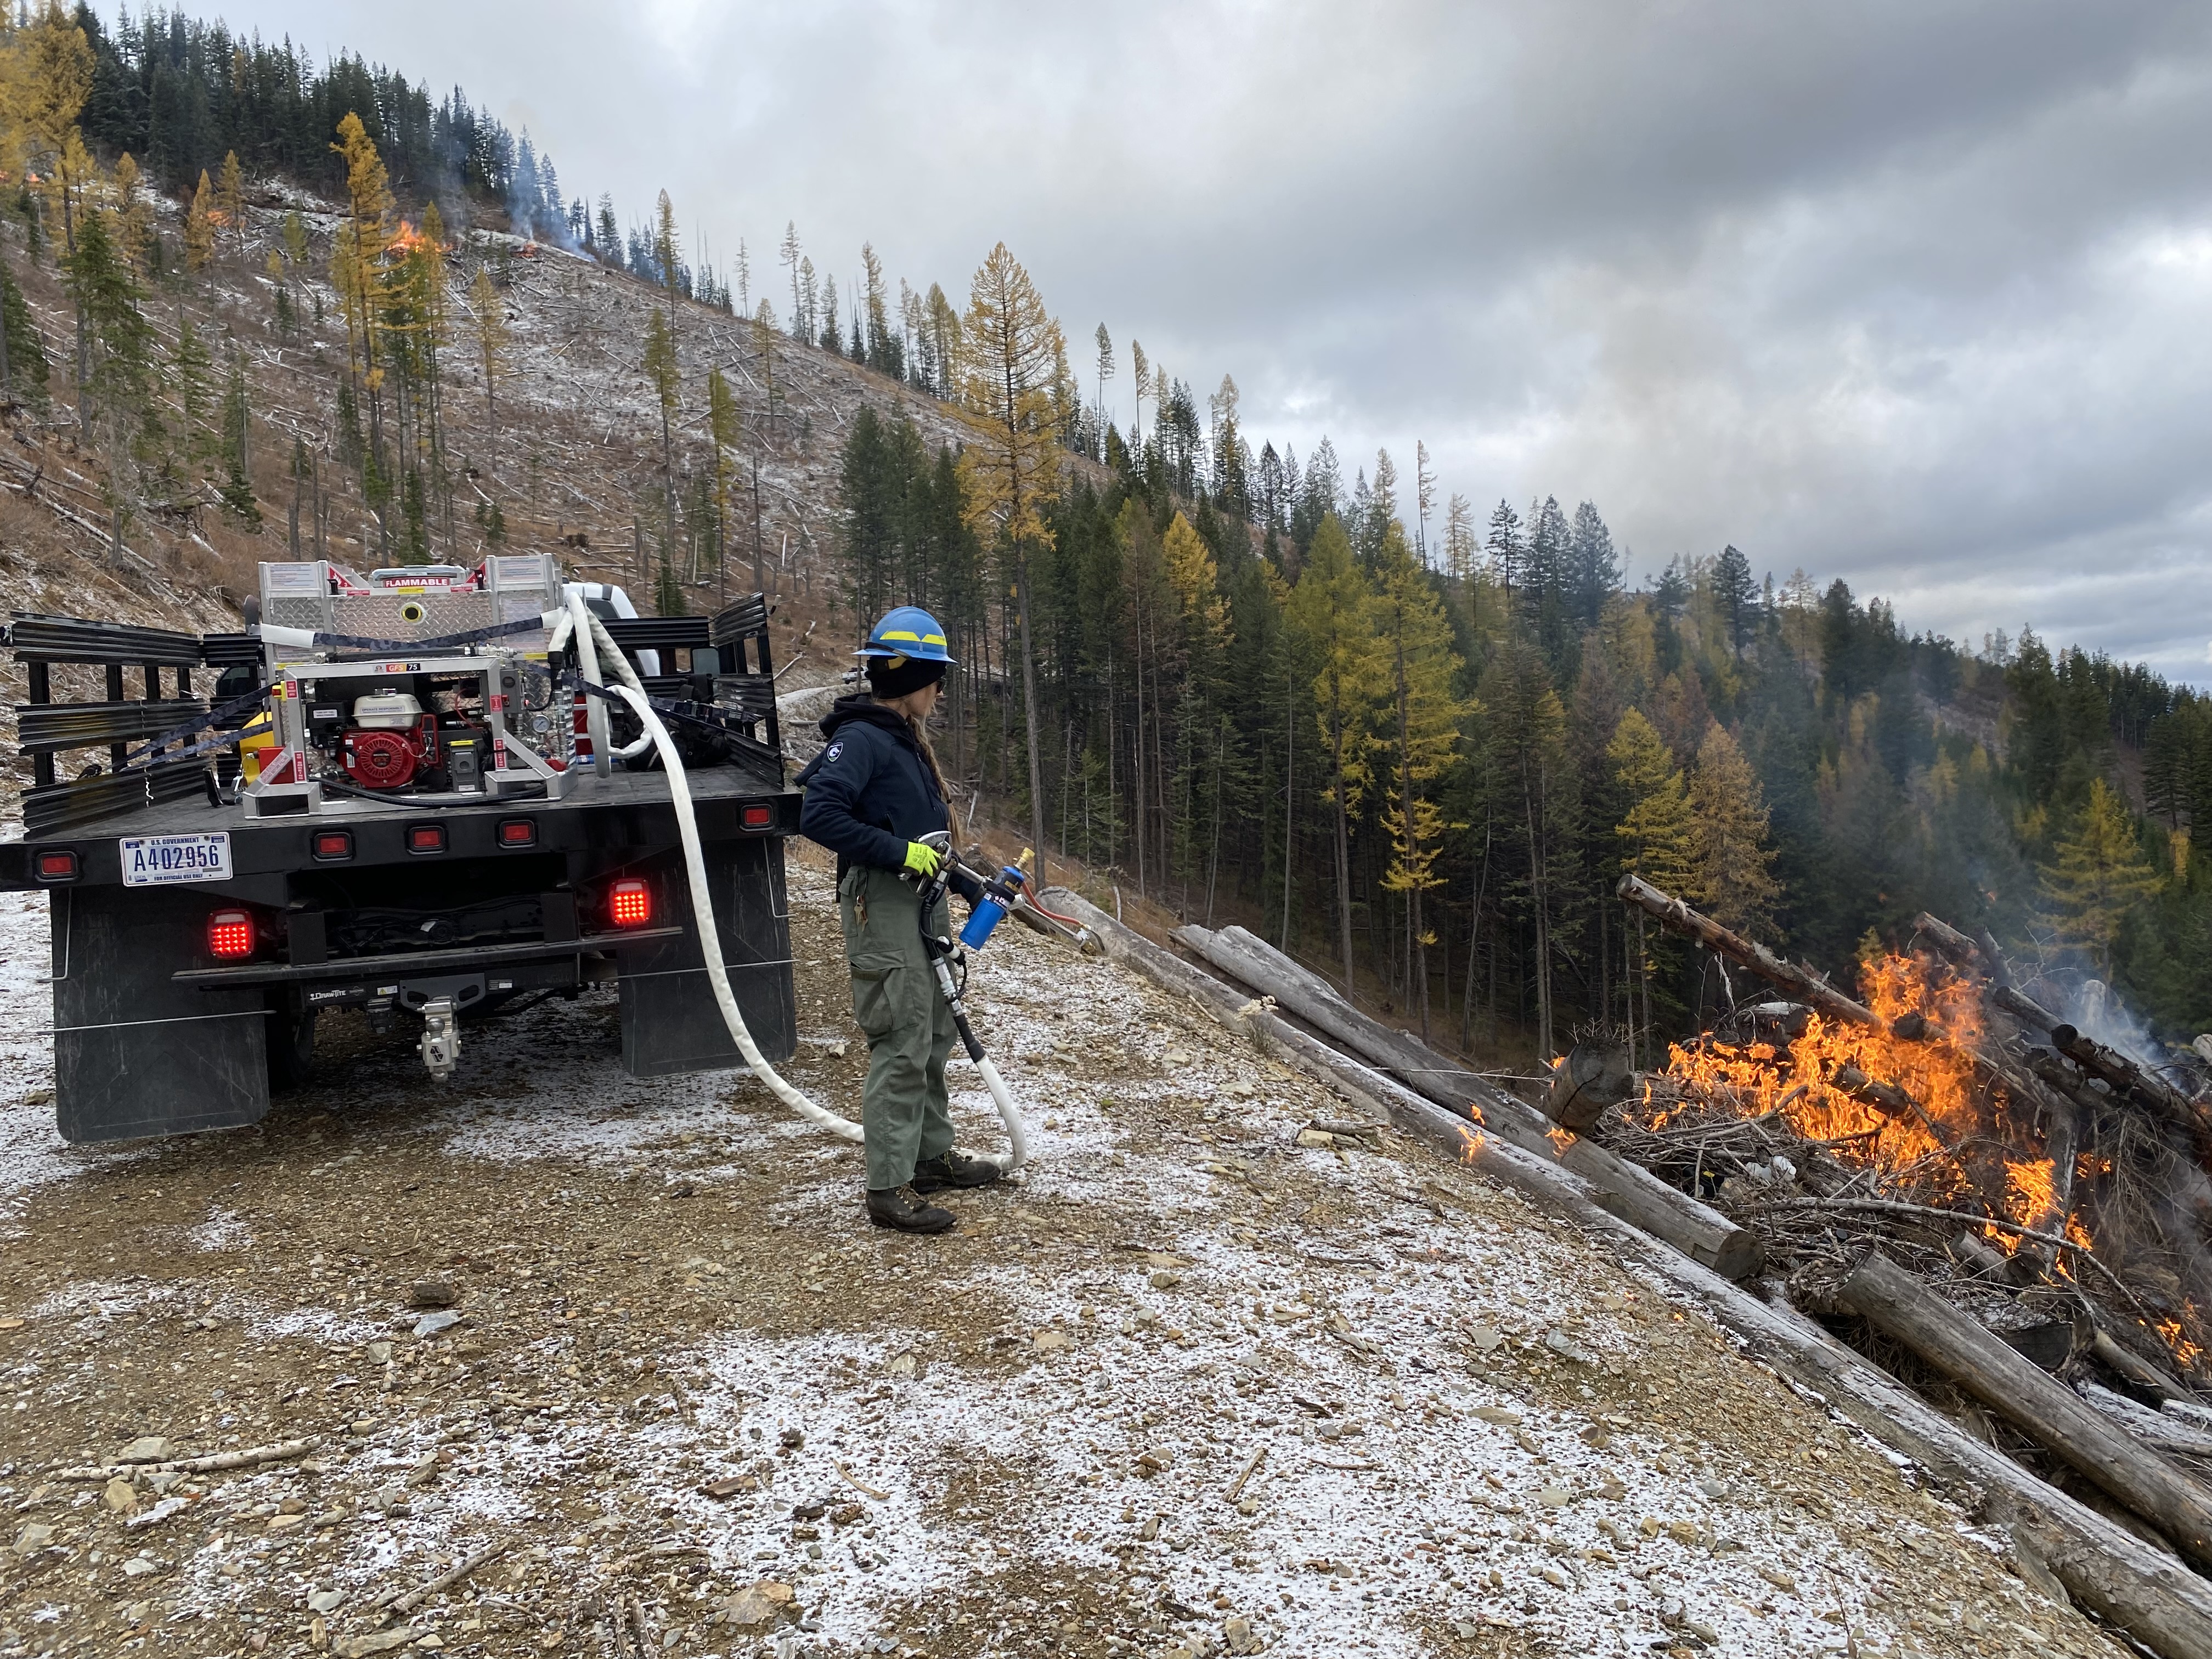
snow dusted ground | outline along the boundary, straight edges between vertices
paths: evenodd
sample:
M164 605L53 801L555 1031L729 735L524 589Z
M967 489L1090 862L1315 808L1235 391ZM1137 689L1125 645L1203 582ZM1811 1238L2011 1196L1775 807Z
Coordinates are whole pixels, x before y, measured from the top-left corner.
M427 1084L407 1040L339 1024L323 1035L317 1084L253 1132L88 1153L52 1140L39 917L1 899L0 1494L46 1534L0 1561L0 1652L371 1652L408 1643L465 1652L597 1654L630 1603L653 1650L689 1655L1012 1654L2083 1654L2121 1650L2013 1577L1991 1540L1590 1243L1429 1151L1394 1139L1300 1147L1296 1132L1346 1105L1119 969L1005 927L974 970L977 1022L1031 1119L1036 1161L1017 1185L953 1198L960 1229L936 1241L886 1236L861 1224L858 1152L795 1121L741 1073L638 1082L616 1066L611 1000L588 998L469 1028L456 1086ZM853 1109L865 1056L847 1018L827 867L794 843L791 886L803 1040L788 1074L830 1105ZM309 1435L310 1458L134 1488L113 1512L100 1484L55 1482L52 1470L161 1434L190 1452ZM507 1553L381 1628L373 1606L494 1541ZM996 1115L957 1061L956 1109L976 1145L995 1145ZM424 1278L452 1289L459 1321L404 1304Z

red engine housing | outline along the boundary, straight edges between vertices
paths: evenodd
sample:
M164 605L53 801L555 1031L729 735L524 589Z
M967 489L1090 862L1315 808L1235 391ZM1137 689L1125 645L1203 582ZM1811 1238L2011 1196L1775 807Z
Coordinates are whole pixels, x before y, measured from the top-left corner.
M435 721L427 716L418 727L407 730L353 727L343 733L341 752L342 763L349 780L361 787L374 789L397 789L407 787L422 771L437 764L437 742Z

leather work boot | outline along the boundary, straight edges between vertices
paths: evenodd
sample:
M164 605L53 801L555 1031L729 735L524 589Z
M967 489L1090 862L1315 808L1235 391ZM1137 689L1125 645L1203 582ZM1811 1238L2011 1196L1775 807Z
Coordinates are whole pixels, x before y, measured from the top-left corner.
M950 1188L971 1188L988 1185L1000 1179L1002 1172L997 1165L986 1159L971 1157L954 1149L937 1158L917 1162L911 1183L914 1192L925 1194Z
M950 1211L920 1201L908 1188L873 1190L867 1192L866 1208L869 1219L876 1225L917 1234L938 1234L952 1228L957 1218Z

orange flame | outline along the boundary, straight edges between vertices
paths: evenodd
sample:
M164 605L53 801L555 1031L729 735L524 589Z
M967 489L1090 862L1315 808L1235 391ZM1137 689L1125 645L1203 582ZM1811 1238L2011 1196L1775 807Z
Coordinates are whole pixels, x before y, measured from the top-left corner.
M438 244L416 228L411 222L403 219L386 246L388 252L404 258L419 252L444 252L448 246Z
M2048 1158L2032 1162L2007 1160L2008 1190L2018 1218L2023 1224L2034 1226L2053 1217L2059 1207L2052 1161Z
M2180 1320L2169 1320L2160 1324L2156 1328L2175 1356L2185 1366L2193 1366L2203 1356L2205 1350L2188 1337ZM2185 1313L2194 1316L2193 1307L2185 1307Z
M1849 1143L1833 1149L1849 1161L1896 1167L1948 1158L1928 1122L1964 1134L1978 1123L1974 1073L1967 1054L1982 1037L1978 990L1943 968L1931 973L1917 959L1892 955L1868 963L1863 973L1863 994L1884 1028L1830 1022L1814 1013L1802 1034L1780 1049L1768 1041L1735 1045L1711 1039L1670 1047L1668 1071L1701 1102L1727 1103L1745 1118L1779 1111L1796 1133L1808 1139ZM1846 1070L1902 1091L1929 1120L1890 1116L1838 1083ZM1929 1025L1925 1040L1910 1042L1890 1036L1887 1024L1908 1013L1920 1014ZM1655 1097L1647 1084L1645 1101L1657 1128L1682 1109ZM1953 1172L1934 1177L1945 1184L1958 1178Z

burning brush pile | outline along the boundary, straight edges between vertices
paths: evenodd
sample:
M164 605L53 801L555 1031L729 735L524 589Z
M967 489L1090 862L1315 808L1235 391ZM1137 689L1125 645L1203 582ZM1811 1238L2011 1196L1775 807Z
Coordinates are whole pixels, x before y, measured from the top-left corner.
M2046 1010L2052 988L2014 981L1996 948L1923 915L1906 953L1867 964L1858 1000L1632 877L1621 884L1622 899L1770 987L1693 1041L1670 1048L1663 1070L1632 1071L1620 1048L1583 1043L1558 1068L1548 1107L1554 1120L1712 1206L1759 1240L1768 1277L1807 1312L1867 1318L1848 1331L1873 1352L1894 1332L1861 1270L1871 1257L1912 1297L1936 1297L1977 1340L1994 1336L2118 1425L2166 1452L2212 1460L2212 1365L2206 1361L2212 1278L2203 1241L2212 1214L2212 1079L2193 1060L2154 1069L2087 1036ZM1905 1344L1958 1381L1957 1367L1910 1340ZM1892 1350L1875 1355L1908 1375L1917 1368Z

